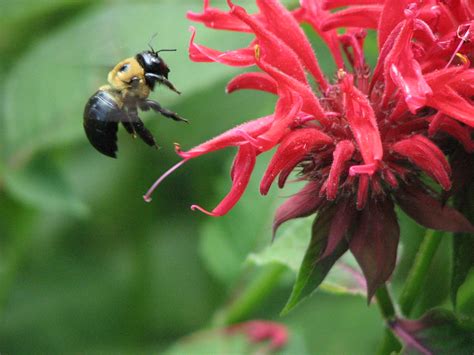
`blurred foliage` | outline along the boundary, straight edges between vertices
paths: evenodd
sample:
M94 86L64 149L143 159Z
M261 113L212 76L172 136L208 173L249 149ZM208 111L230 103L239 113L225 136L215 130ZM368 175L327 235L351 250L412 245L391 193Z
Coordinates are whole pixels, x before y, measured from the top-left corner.
M189 62L186 51L189 35L185 11L201 9L201 1L136 1L0 0L1 101L0 122L0 349L1 353L156 352L175 344L181 337L207 327L214 313L231 298L238 284L254 273L257 266L243 263L251 251L257 253L268 246L271 236L271 216L277 205L292 189L263 198L257 194L258 181L269 155L260 158L251 186L235 210L218 220L190 211L188 206L195 202L207 207L215 205L228 189L231 152L219 152L182 167L158 189L151 204L145 204L141 197L151 183L178 159L173 150L173 142L180 142L185 150L239 123L272 112L274 98L263 93L241 92L228 96L224 93L225 84L238 70L219 65ZM119 158L115 160L99 155L86 141L82 126L82 113L85 102L106 79L107 72L117 61L144 49L154 33L159 33L152 45L156 48L177 48L178 52L163 54L171 69L170 78L183 94L179 96L162 89L153 94L161 103L190 120L191 125L184 125L149 114L143 115L150 130L154 132L162 149L155 151L121 131L119 135ZM363 298L345 295L335 296L317 292L286 317L277 317L291 289L293 275L287 278L252 316L280 321L288 325L296 340L292 346L321 354L365 354L374 352L383 334L383 327L375 307L367 307ZM444 243L439 251L419 304L421 308L449 299L449 243ZM394 291L400 288L421 238L420 228L401 216L404 250L394 280ZM247 36L220 32L198 27L197 41L223 50L247 44ZM329 72L333 71L330 56L316 37L309 32L322 66ZM472 275L460 290L459 306L473 303L465 294L466 287L473 287Z

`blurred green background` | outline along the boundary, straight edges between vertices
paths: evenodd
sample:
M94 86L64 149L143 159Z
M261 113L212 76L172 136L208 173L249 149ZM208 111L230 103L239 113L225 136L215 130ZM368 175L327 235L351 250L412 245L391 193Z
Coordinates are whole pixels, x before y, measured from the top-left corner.
M155 179L178 160L172 145L177 142L187 149L237 124L272 112L275 97L257 92L240 92L226 96L224 89L226 82L241 70L216 64L192 63L187 56L190 22L185 19L186 10L200 11L201 1L156 1L0 0L1 103L0 130L0 352L9 354L91 352L161 352L174 344L182 337L207 327L218 310L225 306L244 282L261 270L244 262L249 252L261 250L270 244L272 212L290 191L276 191L264 198L258 195L258 180L270 155L261 157L255 175L243 199L228 216L216 219L189 210L192 202L211 209L224 196L230 185L228 173L234 151L220 152L189 162L159 187L151 204L144 203L141 196ZM152 43L155 48L178 48L176 53L162 53L171 70L170 79L183 94L179 96L160 88L151 96L192 122L187 126L150 114L142 115L162 149L156 151L120 130L118 160L99 155L88 143L82 129L82 114L85 103L99 86L105 84L108 71L115 63L144 49L154 32L158 34ZM249 317L276 320L288 325L299 353L338 354L373 354L383 336L383 326L375 304L368 308L363 297L317 293L286 317L277 316L289 294L294 274L288 273L279 286ZM249 38L244 35L209 30L197 25L197 42L213 48L229 49L247 45ZM437 281L433 291L422 302L434 304L447 297L448 263L446 241L433 266ZM420 237L419 228L404 219L402 227L403 255L395 280L403 280ZM334 68L324 47L313 35L312 40L322 65L330 77Z

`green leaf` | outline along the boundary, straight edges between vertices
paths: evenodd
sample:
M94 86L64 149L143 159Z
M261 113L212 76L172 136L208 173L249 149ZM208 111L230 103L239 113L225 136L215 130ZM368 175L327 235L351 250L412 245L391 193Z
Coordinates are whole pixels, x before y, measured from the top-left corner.
M322 282L332 267L339 258L347 249L347 244L342 242L335 250L332 254L321 260L318 259L325 249L335 209L331 208L319 213L313 224L311 241L307 249L291 294L281 314L286 314L291 310L303 299L312 293Z
M315 217L310 215L310 217L297 219L287 222L281 227L281 231L272 244L264 249L260 252L250 254L246 262L262 267L274 263L281 264L287 267L297 275L305 257L310 258L308 254L305 255L311 236L311 226ZM366 297L366 290L365 281L361 271L354 257L350 253L346 253L337 261L319 286L322 291L338 294L352 294ZM302 269L298 277L303 277Z
M442 309L436 309L428 312L421 318L417 320L413 320L397 319L389 325L405 346L402 351L403 354L462 354L471 355L474 349L474 328L470 325L463 324L458 320L452 312Z
M474 318L474 267L467 276L464 283L458 288L457 297L457 307L456 309L459 313L469 317Z
M286 266L296 274L298 271L309 243L311 234L311 226L315 216L309 216L311 217L297 219L289 221L282 225L278 234L272 244L266 247L261 251L257 253L251 253L248 257L247 261L258 266L264 266L273 263L279 263Z
M453 235L453 265L451 281L451 300L456 307L457 294L460 287L465 281L468 274L474 270L474 235L465 233L458 233ZM474 167L474 157L470 154L463 153L454 158L459 160L453 162L457 168L454 172L454 180L456 183L456 176L463 182L462 187L454 196L455 205L458 210L466 216L469 221L474 225L474 184L472 179Z
M3 152L10 163L28 160L37 149L72 142L81 138L85 142L82 124L82 116L85 103L100 85L105 84L108 71L115 63L144 49L153 33L159 33L153 46L163 48L177 48L178 52L163 54L171 70L170 79L184 94L180 96L159 89L160 101L167 108L203 89L203 83L211 85L218 80L231 76L237 70L222 66L205 65L190 62L187 55L189 36L188 28L191 23L184 18L188 9L200 9L199 4L173 3L132 3L117 2L95 7L61 27L47 37L38 41L24 56L17 60L3 82L4 90L1 119ZM227 34L198 28L197 41L211 47L219 48ZM232 46L239 47L248 44L249 36L245 35L232 35Z
M470 234L455 234L452 239L453 241L453 267L451 283L451 295L454 305L457 302L459 289L463 284L468 276L468 274L474 272L474 236Z
M80 217L84 217L88 212L88 210L84 203L80 200L62 173L51 158L41 156L34 159L25 169L16 171L10 170L5 175L5 183L6 187L15 198L35 208L64 213Z

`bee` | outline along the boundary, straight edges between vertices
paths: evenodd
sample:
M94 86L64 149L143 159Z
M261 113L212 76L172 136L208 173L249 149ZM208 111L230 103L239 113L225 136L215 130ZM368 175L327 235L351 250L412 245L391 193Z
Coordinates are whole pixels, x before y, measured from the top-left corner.
M108 73L108 85L101 86L89 99L84 110L83 123L86 135L91 145L104 155L115 158L117 150L117 134L119 122L123 125L127 132L135 137L138 135L148 146L157 147L156 141L153 135L144 125L138 114L138 110L145 111L152 110L168 118L178 121L188 122L176 113L164 108L158 102L147 98L154 89L156 84L162 84L179 95L180 93L168 79L170 70L158 53L164 51L174 51L174 49L164 49L156 51L149 45L150 49L141 52L132 57L122 60Z

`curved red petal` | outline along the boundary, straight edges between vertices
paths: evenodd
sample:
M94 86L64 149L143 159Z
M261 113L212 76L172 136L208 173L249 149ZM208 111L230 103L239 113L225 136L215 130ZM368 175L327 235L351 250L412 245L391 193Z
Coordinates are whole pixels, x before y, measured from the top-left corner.
M235 77L227 84L226 89L226 93L231 93L235 91L245 89L249 89L258 90L275 94L277 94L277 86L276 82L272 77L265 73L257 72L250 72L241 74Z
M254 19L241 7L233 4L228 0L231 6L231 13L240 19L251 27L257 38L260 49L260 54L261 58L301 82L307 84L305 73L301 62L297 54L284 42L274 34L268 30L265 26Z
M384 47L385 42L392 32L397 26L401 22L405 19L404 11L412 0L398 0L396 1L384 1L384 4L382 12L380 15L380 19L378 27L378 45L379 49Z
M195 43L194 40L196 32L192 26L190 29L192 33L190 40L188 51L190 59L195 62L216 62L230 66L245 67L255 65L254 48L243 48L241 49L223 52L200 45Z
M258 60L258 65L274 79L280 87L285 87L297 93L303 101L303 111L304 111L314 116L321 124L326 126L330 124L330 122L326 116L324 111L317 98L309 85L302 83L263 60Z
M354 87L351 76L347 75L342 79L341 86L344 93L344 103L346 116L359 149L365 164L369 165L374 163L376 166L383 156L383 149L381 139L374 112L370 104L365 95L361 93L358 89Z
M404 24L399 33L390 51L384 61L384 66L386 87L384 93L385 100L388 100L393 94L393 86L386 82L391 79L393 82L403 94L408 107L412 113L416 113L417 110L425 105L427 96L431 94L432 90L425 80L422 74L420 64L414 58L411 41L414 33L414 20L410 19L404 21Z
M442 151L433 143L428 139L420 135L416 135L393 144L392 147L393 151L409 159L414 164L424 171L441 185L445 190L449 190L451 186L451 182L450 178L451 170L448 162Z
M297 10L293 11L293 16L300 22L306 22L311 25L313 29L324 41L327 45L335 61L336 66L339 68L344 68L344 61L339 46L338 34L336 30L322 31L322 25L326 17L330 15L330 12L322 9L320 3L312 0L300 0L300 6Z
M178 145L176 151L183 159L192 158L231 146L237 146L249 143L248 139L241 132L245 132L251 137L255 138L270 128L274 119L274 115L270 115L245 123L227 131L220 135L193 148L187 151L182 151Z
M427 101L427 105L435 108L449 116L474 128L474 106L448 86L443 87L438 90L433 90L433 94Z
M300 58L304 65L309 71L320 86L322 91L326 91L329 85L322 72L317 59L307 37L292 14L278 1L274 0L256 0L257 4L265 18L267 24L275 34L285 42Z
M327 181L327 188L326 192L328 200L334 200L336 197L339 184L339 180L342 172L345 166L345 163L351 159L354 152L355 148L351 141L347 140L344 140L337 143L336 147L333 153L333 160L330 171Z
M202 13L197 13L190 11L186 14L187 19L197 22L201 22L207 27L215 29L219 29L226 30L242 32L251 32L251 30L248 25L247 25L237 18L229 13L219 9L215 8L209 6L209 0L204 0L204 8Z
M323 3L323 8L328 10L338 8L338 7L342 7L354 5L381 5L385 2L382 0L324 0Z
M210 212L208 212L202 208L196 205L193 205L194 208L213 216L220 216L224 215L230 211L238 201L246 189L255 165L257 152L253 146L249 144L245 144L240 146L234 162L233 176L232 181L232 187L230 191L222 201Z
M345 9L332 14L324 22L322 28L324 31L342 27L357 27L375 29L377 28L382 10L382 6L376 5L369 5L365 6L356 6Z
M324 146L332 143L332 138L323 133L317 129L313 128L303 128L292 132L282 141L269 164L260 185L260 191L262 195L266 195L273 181L282 170L297 164L311 152Z

